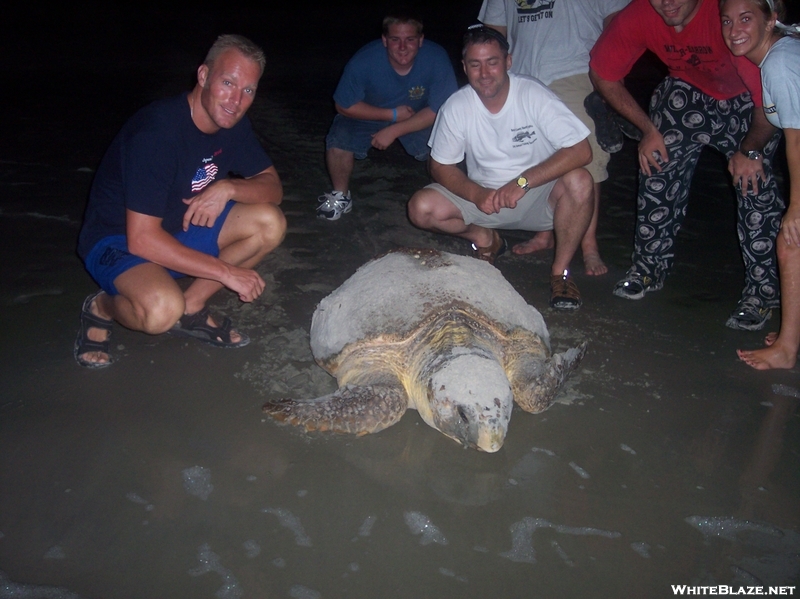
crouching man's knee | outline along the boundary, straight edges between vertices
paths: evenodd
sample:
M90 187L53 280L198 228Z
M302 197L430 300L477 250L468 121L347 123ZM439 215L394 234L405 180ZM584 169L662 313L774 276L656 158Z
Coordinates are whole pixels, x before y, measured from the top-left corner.
M140 330L146 333L155 335L168 332L184 314L185 306L184 297L177 285L174 291L154 291L132 302L133 308L140 324Z
M441 195L430 189L423 188L415 193L410 199L407 206L408 216L411 223L417 227L423 229L428 229L432 227L437 219L437 210L441 200Z
M285 237L287 226L285 215L279 207L273 204L259 204L259 212L257 220L260 233L264 246L267 252L271 251L279 245Z
M561 181L565 185L567 192L576 203L585 204L593 203L594 181L590 173L584 168L578 168L568 172L562 176Z
M250 247L253 255L264 256L277 247L285 237L287 225L285 217L280 208L273 204L262 203L264 204L238 204L228 217L222 230L219 240L220 249L224 249L237 243L244 242Z

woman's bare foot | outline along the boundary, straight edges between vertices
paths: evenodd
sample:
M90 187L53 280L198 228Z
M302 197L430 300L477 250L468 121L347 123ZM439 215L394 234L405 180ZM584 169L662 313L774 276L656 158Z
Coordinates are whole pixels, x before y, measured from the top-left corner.
M797 347L793 350L783 347L779 342L775 342L767 348L749 351L741 350L737 350L737 354L741 360L750 366L758 370L779 369L790 369L794 367L797 357Z
M553 231L540 231L534 235L531 239L525 242L517 244L512 247L512 252L516 255L524 255L547 249L550 249L554 247L554 238Z
M596 276L602 275L607 273L608 269L602 260L598 252L594 252L584 253L583 256L584 260L585 272L587 275Z

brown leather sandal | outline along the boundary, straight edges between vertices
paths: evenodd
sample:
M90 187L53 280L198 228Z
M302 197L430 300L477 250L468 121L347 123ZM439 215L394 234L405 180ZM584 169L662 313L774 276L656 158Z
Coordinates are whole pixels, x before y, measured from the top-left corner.
M582 301L580 293L574 281L571 277L568 271L564 270L563 274L555 275L551 275L551 292L550 305L553 309L560 310L576 310L582 305Z
M474 258L485 261L493 265L497 257L503 254L507 251L508 247L507 241L494 230L492 230L493 237L492 242L489 247L478 247L473 242L472 246Z

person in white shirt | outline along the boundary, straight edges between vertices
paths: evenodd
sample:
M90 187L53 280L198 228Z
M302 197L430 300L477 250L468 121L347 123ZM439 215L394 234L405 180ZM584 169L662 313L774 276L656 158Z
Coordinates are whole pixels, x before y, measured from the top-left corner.
M464 38L463 65L469 83L450 97L439 111L429 143L431 147L430 168L434 183L416 192L409 201L408 211L411 222L422 229L459 236L472 242L475 257L492 263L508 247L496 228L532 231L554 230L556 239L555 255L551 271L551 308L573 311L581 305L580 293L569 271L570 263L591 221L593 182L591 175L583 167L591 161L592 153L588 140L589 130L550 90L537 80L509 73L512 62L505 37L494 29L477 25L470 28ZM459 168L459 163L466 158L466 173Z
M628 4L629 0L594 0L590 1L558 0L547 2L536 2L532 0L483 0L478 17L479 21L507 36L513 58L511 73L535 77L551 89L590 130L589 142L593 153L592 162L586 167L594 181L594 211L591 223L581 243L585 273L589 275L603 275L609 270L601 258L596 233L599 212L600 184L608 178L607 166L612 152L622 148L622 131L619 127L620 117L613 112L595 92L589 77L590 50L600 35L606 22ZM511 250L517 254L526 254L553 247L554 243L552 231L542 231L526 242L515 245ZM632 129L637 134L635 127L626 123L625 133ZM588 114L585 102L591 102L592 111ZM599 121L596 130L595 119Z

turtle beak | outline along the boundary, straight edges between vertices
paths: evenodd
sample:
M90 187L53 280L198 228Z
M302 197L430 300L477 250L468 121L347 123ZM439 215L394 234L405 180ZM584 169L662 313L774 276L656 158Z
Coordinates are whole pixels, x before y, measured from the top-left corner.
M495 357L478 352L473 348L472 353L456 353L443 363L431 377L428 386L431 426L464 445L493 454L502 447L513 407L513 394L505 372ZM427 414L420 412L424 419Z
M445 420L437 423L437 428L446 435L465 446L474 448L487 453L494 453L502 448L506 434L508 419L499 418L495 416L479 415L474 411L459 405L451 416Z
M503 446L507 431L508 419L500 417L496 415L483 414L478 417L475 429L475 447L480 450L487 453L494 453L500 450Z
M478 440L476 444L476 448L487 453L494 453L500 450L503 445L505 437L505 430L499 431L501 430L489 431L483 431L479 436Z

